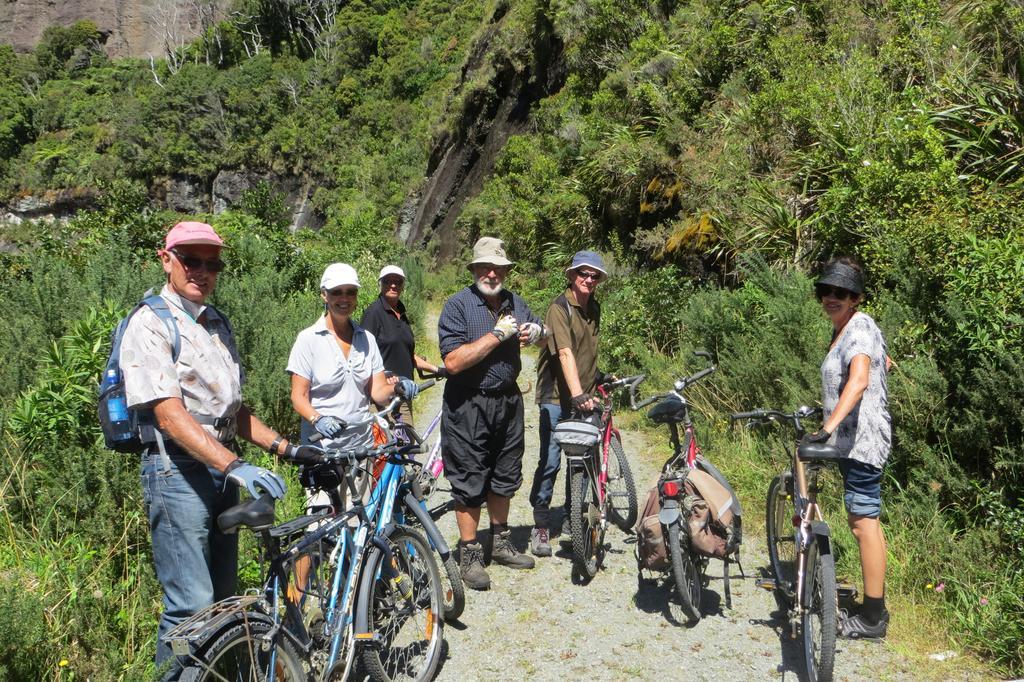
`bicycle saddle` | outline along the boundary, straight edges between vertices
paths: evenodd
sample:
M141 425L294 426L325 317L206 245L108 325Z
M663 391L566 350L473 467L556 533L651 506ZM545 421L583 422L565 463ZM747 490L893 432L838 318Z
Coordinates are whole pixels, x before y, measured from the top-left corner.
M656 423L666 424L669 423L679 423L685 420L685 405L682 400L675 396L668 396L652 408L648 413L648 417Z
M798 458L804 462L836 462L844 458L835 446L824 443L810 443L798 445Z
M257 530L265 529L274 523L274 498L267 493L258 498L251 499L230 508L219 515L217 521L219 529L226 534L234 534L240 526L247 526Z

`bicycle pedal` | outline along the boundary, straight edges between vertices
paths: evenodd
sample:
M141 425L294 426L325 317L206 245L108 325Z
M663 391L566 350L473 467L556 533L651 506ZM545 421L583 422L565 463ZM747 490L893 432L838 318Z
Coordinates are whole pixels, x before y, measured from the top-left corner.
M858 597L859 593L858 589L854 584L843 581L837 581L837 595L839 599L850 600L854 600Z
M771 592L775 591L777 587L776 582L774 578L761 578L756 581L755 585L760 588L765 590Z

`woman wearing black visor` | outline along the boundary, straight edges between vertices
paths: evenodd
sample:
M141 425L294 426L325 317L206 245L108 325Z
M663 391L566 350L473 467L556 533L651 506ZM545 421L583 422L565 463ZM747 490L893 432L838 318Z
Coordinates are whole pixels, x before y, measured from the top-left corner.
M882 469L891 451L891 421L888 407L887 384L888 357L886 343L879 328L871 317L856 309L863 299L863 277L860 265L851 258L842 257L829 262L815 286L816 295L833 326L832 342L821 367L824 421L822 429L805 437L808 442L831 442L846 457L840 464L844 482L844 499L850 527L859 545L864 585L864 605L856 615L842 617L838 632L844 637L873 639L885 637L889 620L884 601L884 588L886 565L886 541L880 522Z

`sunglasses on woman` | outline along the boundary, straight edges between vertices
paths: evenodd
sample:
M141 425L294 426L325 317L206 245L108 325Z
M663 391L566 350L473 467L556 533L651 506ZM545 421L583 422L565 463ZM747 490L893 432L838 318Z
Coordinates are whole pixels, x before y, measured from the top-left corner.
M819 284L815 286L815 295L819 301L826 297L830 297L839 300L845 300L856 295L854 292L842 288Z
M226 266L225 262L219 259L204 259L194 256L182 253L173 248L169 250L175 257L187 270L194 271L199 271L203 269L211 273L215 274L224 270Z

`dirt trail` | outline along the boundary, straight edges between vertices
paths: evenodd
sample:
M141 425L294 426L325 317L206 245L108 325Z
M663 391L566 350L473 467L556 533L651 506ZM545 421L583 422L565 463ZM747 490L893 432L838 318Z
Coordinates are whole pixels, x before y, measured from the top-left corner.
M774 679L797 680L800 661L799 645L784 634L784 618L778 613L772 595L754 586L754 577L767 564L762 528L749 528L741 555L747 578L732 577L733 608L726 611L722 595L722 562L712 561L709 568L710 584L703 596L704 618L693 628L678 626L667 609L668 592L661 586L638 586L633 537L611 527L606 536L608 550L604 567L588 586L571 583L571 550L567 533L553 539L555 556L539 560L532 571L516 571L495 565L488 568L493 585L488 592L468 592L466 609L459 623L446 627L447 656L437 676L441 680L600 679L764 680ZM911 679L917 676L909 662L882 644L839 641L836 657L836 680ZM523 487L512 501L510 523L521 550L527 547L532 518L528 497L538 451L538 413L534 402L535 356L524 353L520 386L525 390L526 438ZM647 455L643 434L624 431L623 438L641 499L656 479L661 463ZM423 426L440 409L441 389L427 391L416 403L417 424ZM453 546L458 536L452 512L441 519L440 528ZM558 481L553 507L562 503L562 484ZM436 312L426 322L431 331L436 329Z

